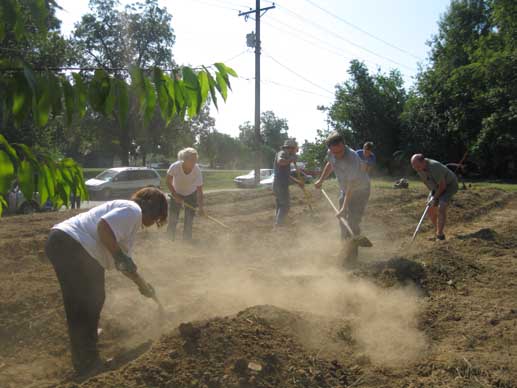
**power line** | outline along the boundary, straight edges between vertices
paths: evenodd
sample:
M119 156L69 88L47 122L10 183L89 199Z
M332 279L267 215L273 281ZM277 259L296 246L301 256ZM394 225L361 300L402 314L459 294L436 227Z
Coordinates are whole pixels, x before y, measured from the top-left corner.
M308 94L325 98L327 98L330 96L317 93L304 89L299 88L289 85L277 82L278 81L268 80L261 80L261 83L271 84L274 85L288 89ZM239 78L243 80L250 81L254 80L254 77L245 77L239 76Z
M302 30L282 22L272 17L270 19L281 25L272 24L268 22L263 22L272 27L280 31L282 31L291 35L297 39L305 42L324 50L337 56L343 59L351 60L355 58L352 56L344 56L343 54L344 50L340 47L329 44L322 39L314 35L308 33ZM303 34L309 37L315 41L308 40L302 37ZM368 60L362 59L366 62L372 63L374 62ZM317 42L321 42L321 44L315 43Z
M322 7L311 0L304 0L308 3L317 8L323 12L329 15L362 33L380 42L401 52L411 56L417 60L421 60L421 58L414 54L377 36L371 33L348 21L342 17Z
M241 52L222 62L225 63L230 62L239 57L245 54L246 53L250 52L248 51L250 50L246 49Z
M265 53L266 56L279 65L288 71L307 82L333 96L335 93L315 83L314 82L295 71L286 65L283 64L269 54Z
M415 69L392 59L367 48L360 45L344 37L325 27L320 25L305 17L277 3L280 9L283 9L297 18L329 34L359 49L369 53L377 57L381 58L385 60L412 71L415 71Z

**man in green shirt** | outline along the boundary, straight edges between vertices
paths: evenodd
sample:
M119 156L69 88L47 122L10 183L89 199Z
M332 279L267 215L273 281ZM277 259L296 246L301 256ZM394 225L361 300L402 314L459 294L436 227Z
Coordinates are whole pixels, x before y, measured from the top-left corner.
M424 158L423 154L414 154L411 159L411 165L431 192L429 196L429 201L432 198L431 206L429 210L429 216L436 230L436 240L445 240L444 229L446 221L446 213L448 204L453 196L458 190L458 184L457 179L454 173L441 163L432 159Z

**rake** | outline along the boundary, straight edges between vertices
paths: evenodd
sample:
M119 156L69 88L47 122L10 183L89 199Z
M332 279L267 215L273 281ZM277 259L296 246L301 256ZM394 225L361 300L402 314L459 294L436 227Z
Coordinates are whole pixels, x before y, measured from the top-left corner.
M361 235L355 235L348 223L343 217L339 217L339 220L342 224L348 231L352 237L352 241L358 246L365 247L372 247L373 245L371 241L365 236ZM328 195L325 191L326 190L321 189L321 191L337 215L339 212L338 210Z

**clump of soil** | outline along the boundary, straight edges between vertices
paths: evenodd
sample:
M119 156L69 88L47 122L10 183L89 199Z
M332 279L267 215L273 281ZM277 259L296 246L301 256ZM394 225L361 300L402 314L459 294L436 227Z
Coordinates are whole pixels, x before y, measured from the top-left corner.
M261 307L252 311L245 311L234 316L184 324L169 334L162 337L150 351L121 369L99 375L81 384L80 387L128 387L205 387L210 388L225 387L325 387L346 386L355 381L351 372L338 362L323 360L312 357L292 336L275 326L295 323L300 319L296 314L271 306ZM277 322L274 326L268 322Z
M472 233L457 236L458 239L463 240L474 239L472 238L490 241L494 241L497 237L497 233L492 229L488 228L484 228Z

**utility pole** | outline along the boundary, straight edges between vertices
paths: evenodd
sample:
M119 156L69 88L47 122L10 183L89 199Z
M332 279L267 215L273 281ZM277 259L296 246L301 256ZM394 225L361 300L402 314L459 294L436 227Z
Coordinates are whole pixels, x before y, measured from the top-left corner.
M260 8L260 0L256 0L256 6L255 10L250 10L246 12L239 12L239 16L244 16L246 22L248 19L250 14L255 14L255 32L254 37L255 59L255 118L254 122L255 130L255 166L254 170L255 178L255 184L258 185L260 181L261 153L260 150L261 143L260 124L260 60L261 47L260 34L260 24L261 12L265 12L276 7L274 3L270 7ZM253 38L248 35L248 46Z

